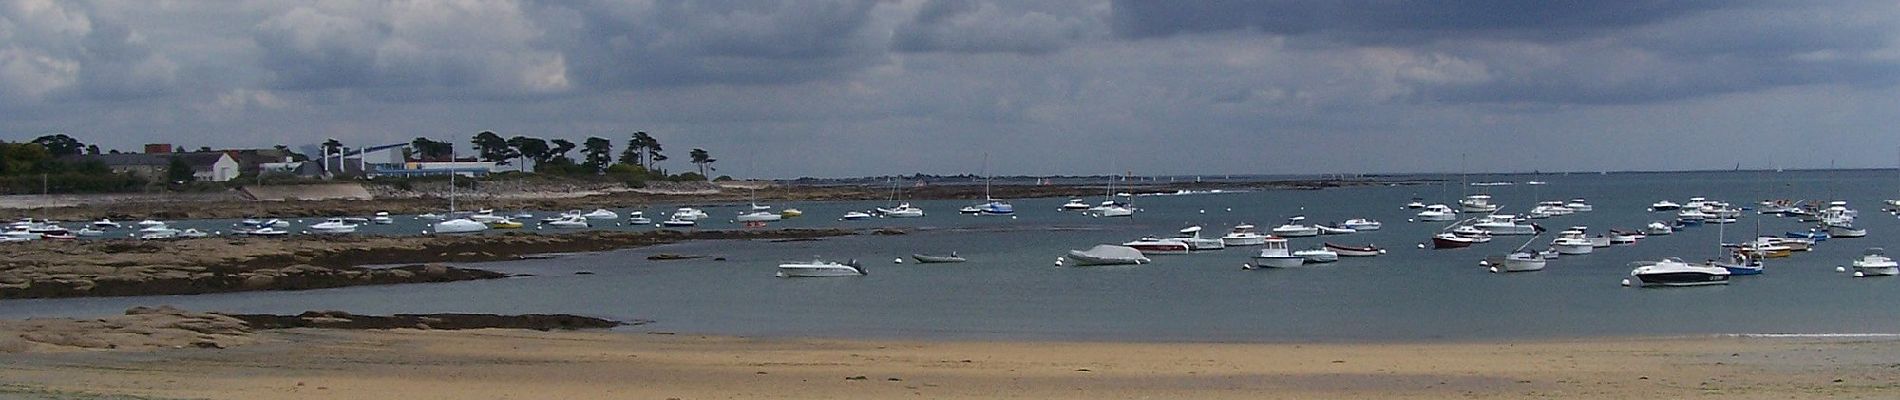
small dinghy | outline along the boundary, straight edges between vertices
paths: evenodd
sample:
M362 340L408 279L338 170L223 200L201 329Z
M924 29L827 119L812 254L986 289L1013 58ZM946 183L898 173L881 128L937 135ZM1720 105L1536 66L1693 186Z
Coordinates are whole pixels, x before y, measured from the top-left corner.
M1339 256L1346 257L1372 257L1384 254L1384 250L1373 245L1359 246L1352 246L1329 243L1324 244L1325 249L1330 250Z
M921 263L959 263L967 261L965 258L959 256L955 251L947 255L912 254L912 258Z

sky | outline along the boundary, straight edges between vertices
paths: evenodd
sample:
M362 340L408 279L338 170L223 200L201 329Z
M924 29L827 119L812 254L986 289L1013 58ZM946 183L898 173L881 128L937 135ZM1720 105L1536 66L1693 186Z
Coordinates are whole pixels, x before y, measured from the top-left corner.
M650 132L671 154L670 169L687 171L686 150L711 151L720 174L758 178L835 177L922 173L1186 175L1427 172L1661 170L1755 168L1894 167L1900 155L1900 1L1417 1L1393 0L1227 1L1058 0L1050 1L344 1L84 1L0 0L0 140L19 141L61 132L108 149L137 150L146 142L236 149L311 144L333 137L351 147L405 142L419 136L463 144L479 131L580 141L592 135L623 142L634 131Z

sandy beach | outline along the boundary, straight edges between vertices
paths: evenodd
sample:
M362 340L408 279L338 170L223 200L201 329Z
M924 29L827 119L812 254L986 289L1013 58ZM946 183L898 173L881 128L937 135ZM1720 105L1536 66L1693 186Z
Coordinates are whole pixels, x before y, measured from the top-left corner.
M1249 399L1360 398L1438 399L1461 398L1891 398L1900 390L1900 348L1894 340L1729 337L1606 339L1488 343L1283 344L886 341L731 337L590 331L550 332L493 329L465 331L351 331L294 329L259 333L255 344L225 349L179 349L0 354L0 395L63 398L121 395L160 398L259 399L467 399L522 398L615 399L792 398L1245 398Z

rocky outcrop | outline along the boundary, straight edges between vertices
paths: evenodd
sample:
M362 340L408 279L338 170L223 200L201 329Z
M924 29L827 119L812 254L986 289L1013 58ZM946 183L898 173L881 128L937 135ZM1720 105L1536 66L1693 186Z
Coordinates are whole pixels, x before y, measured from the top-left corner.
M297 328L343 329L506 329L557 330L604 329L626 324L618 321L565 314L498 315L494 314L399 314L391 316L358 315L339 311L313 311L292 315L196 313L169 306L130 308L124 315L97 319L43 318L9 321L0 319L0 353L47 352L96 350L144 350L168 348L196 348L219 349L259 342L255 332L262 330Z
M195 294L267 290L301 290L364 285L463 281L506 277L502 273L432 264L443 262L473 262L510 260L539 254L602 251L700 239L809 238L853 234L847 230L790 230L746 231L676 231L620 232L600 231L553 234L515 233L461 236L365 236L261 238L201 238L157 242L120 239L73 241L39 241L7 245L9 257L0 260L0 299ZM367 268L363 265L406 265L393 268Z

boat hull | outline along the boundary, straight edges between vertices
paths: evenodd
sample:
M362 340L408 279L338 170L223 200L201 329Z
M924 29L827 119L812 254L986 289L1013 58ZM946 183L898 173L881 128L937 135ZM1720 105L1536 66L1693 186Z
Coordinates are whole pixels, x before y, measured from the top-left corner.
M1304 266L1307 261L1304 257L1289 255L1283 256L1257 256L1253 257L1253 265L1266 268L1296 268Z
M1455 239L1440 237L1434 237L1432 241L1434 248L1439 249L1462 248L1469 247L1476 242L1473 240L1462 238Z
M1900 275L1900 267L1856 267L1853 269L1862 276L1893 276Z
M1261 236L1228 236L1222 238L1221 241L1227 246L1256 246L1265 244L1265 237Z
M1594 246L1588 243L1580 243L1576 244L1553 244L1551 247L1558 253L1564 255L1585 255L1590 254L1594 251Z
M1632 278L1640 282L1642 286L1653 287L1680 287L1691 286L1724 285L1728 283L1729 275L1713 274L1702 272L1665 272L1661 273L1648 273L1634 275Z
M824 267L794 266L785 265L781 265L776 276L784 278L801 277L832 277L861 276L866 275L861 271L846 266Z
M1381 249L1372 246L1358 247L1338 245L1330 243L1325 243L1324 247L1342 257L1371 257L1381 255Z

